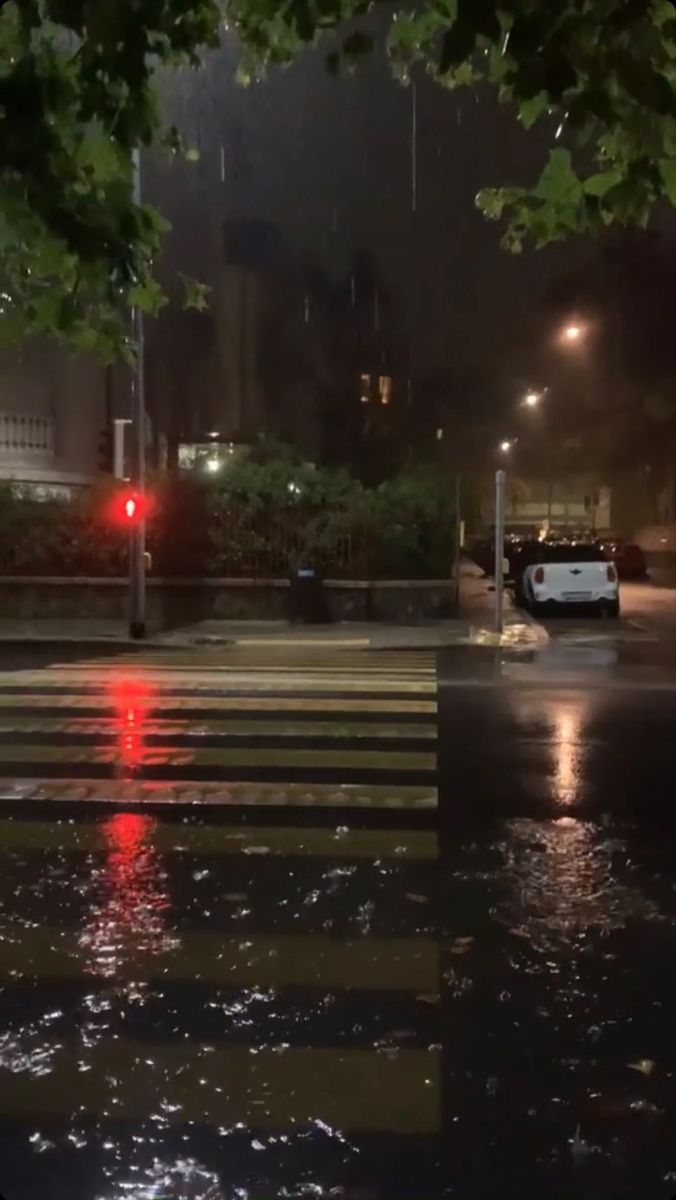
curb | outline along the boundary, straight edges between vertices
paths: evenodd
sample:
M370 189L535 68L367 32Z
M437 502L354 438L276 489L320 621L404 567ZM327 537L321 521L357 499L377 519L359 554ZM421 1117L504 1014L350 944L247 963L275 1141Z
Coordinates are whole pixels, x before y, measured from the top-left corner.
M488 645L527 649L549 645L550 637L545 627L533 618L526 610L512 608L506 613L502 634L497 634L495 630L482 626L471 626L470 641L475 645Z
M370 647L372 644L369 638L294 638L273 636L263 637L248 636L244 635L233 639L231 644L242 646L249 646L258 648L267 646L280 647L294 647L299 646L315 648L319 647L356 648Z
M82 637L72 637L40 635L16 635L14 636L0 636L0 649L18 648L22 647L31 648L46 647L52 649L70 650L79 646L94 650L106 650L143 651L148 650L159 651L167 648L167 644L153 639L140 640L80 636ZM189 649L188 643L179 644Z

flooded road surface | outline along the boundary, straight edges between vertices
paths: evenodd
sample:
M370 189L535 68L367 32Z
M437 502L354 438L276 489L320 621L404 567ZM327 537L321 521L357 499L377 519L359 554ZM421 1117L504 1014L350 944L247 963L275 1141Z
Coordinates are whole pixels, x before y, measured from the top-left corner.
M622 664L579 663L554 684L550 665L461 647L439 661L424 653L208 651L8 671L0 676L0 1191L10 1200L48 1195L56 1200L273 1200L285 1196L376 1200L527 1195L596 1200L672 1196L676 1190L676 1038L676 877L673 810L676 701L667 670L630 687Z

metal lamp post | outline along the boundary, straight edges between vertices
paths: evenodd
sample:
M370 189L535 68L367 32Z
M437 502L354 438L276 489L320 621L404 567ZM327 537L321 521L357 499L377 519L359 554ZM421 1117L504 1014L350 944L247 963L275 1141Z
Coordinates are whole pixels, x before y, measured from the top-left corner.
M504 621L504 553L505 531L505 495L506 473L503 469L496 471L495 482L495 613L494 619L495 630L498 634L502 634Z

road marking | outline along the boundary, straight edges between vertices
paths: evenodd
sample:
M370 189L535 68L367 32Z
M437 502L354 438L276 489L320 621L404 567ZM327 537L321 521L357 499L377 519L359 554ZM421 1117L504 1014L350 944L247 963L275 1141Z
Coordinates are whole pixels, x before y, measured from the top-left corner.
M3 851L42 852L49 849L60 854L103 853L109 850L122 829L135 845L148 846L159 853L211 857L244 855L305 858L322 857L344 860L374 860L379 859L432 861L438 858L438 835L417 830L368 830L279 827L261 827L244 829L240 826L198 825L167 825L142 816L119 813L102 823L24 821L17 819L0 821L0 845Z
M251 712L301 712L327 714L344 713L437 714L437 700L425 700L351 697L347 700L313 696L297 697L280 697L220 696L208 697L199 704L199 695L163 696L151 693L147 696L141 695L133 702L150 714L161 715L166 709L185 711L187 716L198 718L204 709L228 713ZM65 694L58 688L51 692L38 692L25 691L0 694L0 708L11 708L20 711L22 707L34 708L53 707L76 708L95 713L121 711L122 701L116 702L111 692L90 692L74 695Z
M139 732L144 738L153 737L189 736L197 740L204 736L218 736L224 739L255 738L259 741L270 737L276 742L284 738L361 740L365 738L391 740L423 739L435 741L437 734L436 725L417 723L382 724L378 722L304 721L264 721L260 720L240 721L228 719L214 720L165 719L136 712L135 719ZM17 716L10 720L0 718L0 734L72 734L118 736L125 727L123 714L106 717L72 717L66 718Z
M401 752L389 750L317 749L249 748L214 748L196 749L170 746L160 748L140 746L134 753L134 768L154 766L185 767L195 766L233 768L288 768L328 770L352 769L404 771L435 771L437 761L435 753ZM112 765L123 761L123 751L116 746L74 745L55 746L24 744L20 746L0 744L0 762L43 763L89 763L101 765Z
M145 665L136 658L121 666L116 659L55 666L43 671L6 673L0 699L4 719L0 721L0 763L8 776L15 770L20 778L4 787L4 802L89 800L99 803L201 804L228 806L413 809L436 807L438 793L432 783L418 791L405 784L377 790L363 778L386 779L395 773L425 786L437 768L435 653L370 659L366 670L334 655L328 668L299 663L297 653L285 655L285 661L247 669L240 658L234 671L207 658L208 670L200 670L194 656L181 656L180 665L163 664L153 655ZM271 783L297 773L306 781L314 774L324 785L305 782ZM167 775L167 784L144 787L144 772L158 780ZM114 780L77 778L111 773ZM191 783L191 775L201 776L205 783ZM189 673L190 687L181 686Z
M209 661L175 662L171 660L164 662L158 657L142 669L152 671L186 672L208 674L216 671L226 679L235 673L260 674L274 678L297 674L301 675L341 678L346 675L365 677L428 679L435 677L435 669L427 666L405 667L388 664L376 666L365 666L354 664L328 667L322 664L297 662L293 664L241 663L219 665ZM133 657L129 659L97 662L93 660L78 664L54 664L59 670L70 669L85 671L103 670L108 672L140 667Z
M78 1070L78 1056L55 1044L53 1070L38 1077L1 1070L4 1084L0 1104L4 1118L34 1119L36 1115L71 1118L74 1104L81 1113L143 1122L161 1106L164 1122L192 1122L227 1127L243 1121L254 1127L304 1131L320 1122L322 1127L347 1132L384 1132L406 1134L433 1134L440 1129L441 1076L439 1051L401 1049L391 1056L368 1050L235 1047L228 1048L166 1044L150 1047L121 1039L81 1051L90 1069L83 1073Z
M304 674L286 674L273 682L283 693L311 691L349 693L370 692L375 693L393 691L400 693L436 693L436 677L413 680L399 673L390 680L379 674L372 677L345 675L335 680L333 688L323 673L315 677ZM271 674L250 672L239 674L230 671L225 679L221 672L201 672L198 679L189 668L181 668L181 672L190 676L191 682L190 692L197 695L200 691L218 685L223 694L236 689L254 695L257 690L271 691ZM76 672L69 670L64 673L64 681L76 684L86 683L93 672L98 676L109 674L113 679L120 677L114 672L92 667L90 671L82 667ZM163 680L160 672L134 672L127 669L125 677L129 682L140 679L149 684L158 684ZM180 672L174 668L172 674ZM391 687L396 680L396 688Z
M244 935L235 938L215 932L166 933L167 943L160 938L155 954L146 944L134 949L133 932L123 944L111 947L104 932L95 927L78 935L68 930L43 926L39 928L21 928L19 937L0 941L0 972L15 979L69 979L108 974L108 966L113 966L115 982L155 979L164 983L192 980L239 987L280 988L303 986L426 993L438 991L440 962L438 945L434 940L363 937L350 941L317 934L268 936ZM106 969L98 967L97 936L105 939Z
M366 784L354 784L242 782L195 782L187 778L175 782L96 780L0 779L0 800L12 802L48 801L63 802L88 802L119 805L132 804L150 804L164 808L179 804L184 805L224 807L317 808L431 810L437 806L437 787L433 786Z

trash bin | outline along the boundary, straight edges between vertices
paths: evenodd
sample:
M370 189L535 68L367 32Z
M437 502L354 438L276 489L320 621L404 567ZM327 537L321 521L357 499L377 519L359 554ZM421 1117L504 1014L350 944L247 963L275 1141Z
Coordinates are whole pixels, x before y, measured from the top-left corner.
M292 624L322 624L329 623L331 619L324 591L322 578L315 568L308 566L303 566L295 569L292 573L290 579L289 604L289 619Z

